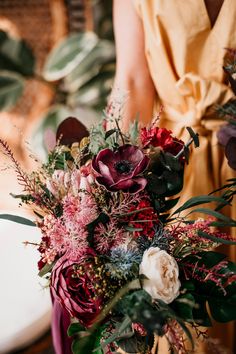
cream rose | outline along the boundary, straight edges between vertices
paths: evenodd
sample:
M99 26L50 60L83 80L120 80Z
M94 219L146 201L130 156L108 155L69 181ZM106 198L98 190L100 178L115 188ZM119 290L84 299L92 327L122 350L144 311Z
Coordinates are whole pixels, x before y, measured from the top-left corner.
M165 251L157 247L151 247L144 252L143 257L139 270L139 274L145 275L148 279L143 281L143 286L144 290L150 294L153 299L159 299L163 301L168 304L172 302L179 294L180 282L178 278L179 274L179 270L178 265L174 258Z

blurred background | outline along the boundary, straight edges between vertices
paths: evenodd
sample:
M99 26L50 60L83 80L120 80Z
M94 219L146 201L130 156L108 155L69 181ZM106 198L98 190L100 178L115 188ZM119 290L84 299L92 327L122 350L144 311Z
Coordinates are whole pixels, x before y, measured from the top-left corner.
M75 116L88 127L95 123L100 119L112 86L115 67L115 54L112 27L112 0L0 0L0 139L7 142L16 159L25 171L31 172L35 166L35 160L43 161L53 141L56 128L62 120L69 116ZM51 306L49 293L46 284L42 284L37 274L37 265L38 257L37 250L32 246L24 246L24 241L38 242L40 238L38 230L29 226L20 225L6 220L0 220L0 236L1 240L0 261L1 290L0 295L0 353L53 353L50 329L50 315ZM0 214L8 213L31 217L28 211L19 207L18 200L13 198L9 193L21 193L14 170L8 157L1 150L0 161Z

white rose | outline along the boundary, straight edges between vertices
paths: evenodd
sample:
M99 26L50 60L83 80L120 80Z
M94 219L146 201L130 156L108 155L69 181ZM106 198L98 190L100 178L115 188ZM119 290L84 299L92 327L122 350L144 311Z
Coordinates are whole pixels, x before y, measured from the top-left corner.
M148 279L143 281L143 286L144 290L150 294L153 299L159 299L163 301L167 304L171 303L179 294L180 285L179 276L179 269L176 260L165 251L157 247L151 247L144 252L142 261L140 265L139 274L145 275Z

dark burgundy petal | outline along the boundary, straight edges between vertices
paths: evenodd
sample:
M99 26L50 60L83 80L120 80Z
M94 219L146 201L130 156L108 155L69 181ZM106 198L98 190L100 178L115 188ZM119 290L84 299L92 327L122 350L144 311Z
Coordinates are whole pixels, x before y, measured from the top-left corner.
M111 175L109 167L102 162L103 161L98 161L99 170L101 175L107 180L109 184L113 184L114 182L114 181Z
M134 182L133 183L133 179L123 179L112 185L111 186L111 187L116 189L117 190L126 190L132 187Z
M131 188L130 188L129 192L134 194L135 193L139 192L145 188L147 184L147 180L145 178L141 177L137 177L132 180L135 182Z
M150 160L145 154L143 158L139 163L140 164L138 164L133 172L133 176L137 175L144 171L147 167L149 163Z
M133 165L136 165L143 157L143 152L136 146L135 146L127 144L120 147L119 146L120 159L122 160L126 160L130 161Z
M70 145L75 142L80 142L84 137L89 136L89 133L86 127L76 118L72 117L68 117L59 125L56 133L56 137L57 141L60 137L60 143L63 145Z
M109 164L111 160L112 161L114 160L115 156L113 151L109 149L102 149L93 160L92 163L92 167L96 172L100 173L98 162L101 161L106 164Z

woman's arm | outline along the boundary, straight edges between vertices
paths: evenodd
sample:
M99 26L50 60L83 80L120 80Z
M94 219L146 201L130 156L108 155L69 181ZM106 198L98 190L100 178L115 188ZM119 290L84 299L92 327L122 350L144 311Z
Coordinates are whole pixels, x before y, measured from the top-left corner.
M150 74L145 56L144 35L142 23L141 19L138 16L131 0L113 0L113 15L116 50L116 60L117 58L116 72L113 95L115 93L116 87L122 91L128 92L128 98L125 107L124 120L122 125L124 129L128 128L129 124L138 114L142 125L149 123L153 117L153 108L155 93L155 89Z

